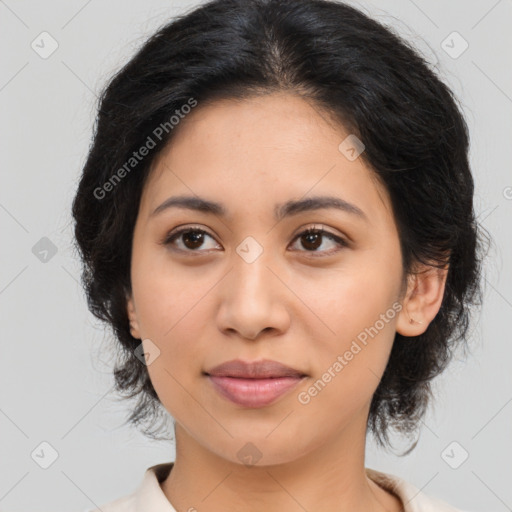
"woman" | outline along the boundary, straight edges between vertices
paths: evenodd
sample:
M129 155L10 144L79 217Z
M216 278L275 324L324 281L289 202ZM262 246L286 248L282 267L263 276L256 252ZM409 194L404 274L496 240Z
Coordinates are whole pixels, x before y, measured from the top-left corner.
M83 279L92 313L112 326L120 351L115 376L119 392L139 400L129 419L149 436L158 436L162 410L173 418L176 442L176 460L148 468L137 491L101 507L101 511L342 511L359 512L456 511L451 506L421 492L403 479L364 467L366 434L370 432L381 446L388 446L391 428L403 434L415 433L431 399L430 381L445 369L457 344L466 342L470 306L480 302L481 230L475 220L466 123L451 92L416 52L388 29L343 3L319 0L213 0L183 15L155 33L108 85L101 99L94 138L73 205L76 239L84 265Z

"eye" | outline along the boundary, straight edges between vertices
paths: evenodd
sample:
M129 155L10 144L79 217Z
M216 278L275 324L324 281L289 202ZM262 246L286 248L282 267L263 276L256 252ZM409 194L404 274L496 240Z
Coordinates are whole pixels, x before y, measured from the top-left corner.
M186 227L170 233L167 235L163 242L164 245L175 246L175 241L181 242L181 247L175 247L177 250L187 252L200 252L196 250L204 244L205 235L213 240L213 237L203 230L195 227Z
M309 228L299 233L294 240L302 239L302 246L308 249L306 252L314 253L311 255L315 257L320 256L330 255L338 252L341 249L337 248L320 251L315 250L322 246L325 238L334 242L333 246L343 247L341 248L348 247L348 243L343 239L323 229L312 227L314 228ZM317 253L324 253L322 254L315 254Z
M300 232L293 241L302 239L302 246L306 248L305 252L314 253L312 256L330 255L339 251L339 247L348 247L348 243L343 239L321 228L312 227ZM198 250L205 244L205 236L214 241L213 237L203 230L195 227L186 227L170 233L166 236L162 243L167 246L173 246L176 250L184 252L194 252L198 253L203 252ZM334 249L320 251L316 250L324 244L324 238L334 242ZM215 247L211 247L208 249L215 249Z

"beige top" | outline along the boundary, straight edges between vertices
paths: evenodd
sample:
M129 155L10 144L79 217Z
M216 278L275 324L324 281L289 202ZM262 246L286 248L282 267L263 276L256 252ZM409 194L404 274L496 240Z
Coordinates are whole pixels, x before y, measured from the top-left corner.
M136 490L131 494L108 503L89 512L177 512L171 504L161 489L160 485L167 477L174 463L164 463L147 468L142 481ZM367 476L380 486L398 496L405 505L404 512L465 512L450 506L444 502L428 496L411 484L397 476L366 468ZM195 511L192 506L190 511Z

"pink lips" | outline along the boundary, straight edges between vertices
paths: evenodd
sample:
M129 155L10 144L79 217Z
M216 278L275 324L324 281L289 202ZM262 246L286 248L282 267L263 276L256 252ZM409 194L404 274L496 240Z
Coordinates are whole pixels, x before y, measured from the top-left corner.
M306 375L299 371L275 361L266 360L250 363L239 360L233 360L217 366L206 373L216 390L223 396L238 405L255 408L268 405L297 385Z

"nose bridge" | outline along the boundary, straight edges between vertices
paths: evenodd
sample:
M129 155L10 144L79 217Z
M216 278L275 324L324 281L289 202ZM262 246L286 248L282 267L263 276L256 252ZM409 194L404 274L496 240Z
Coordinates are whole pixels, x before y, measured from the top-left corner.
M282 309L283 305L278 302L284 298L283 285L275 274L280 265L275 256L276 252L271 249L270 245L266 247L252 236L247 236L234 250L229 280L225 284L223 292L224 310L229 311L228 315L232 321L242 327L243 323L251 324L254 328L258 325L271 323L277 320L273 316L280 316L278 312Z
M268 267L272 267L271 257L272 253L270 246L266 247L252 236L247 236L236 248L234 258L233 278L234 282L234 287L241 290L249 293L253 296L272 287L271 279L276 279Z
M267 248L253 236L247 236L235 247L231 257L229 277L223 283L220 298L221 302L217 320L218 326L223 332L236 331L242 338L254 340L262 333L271 329L277 332L283 332L289 327L290 319L288 312L288 308L284 303L287 291L276 274L280 266L278 259L279 251L272 249L270 239L262 234L257 234L267 244Z

